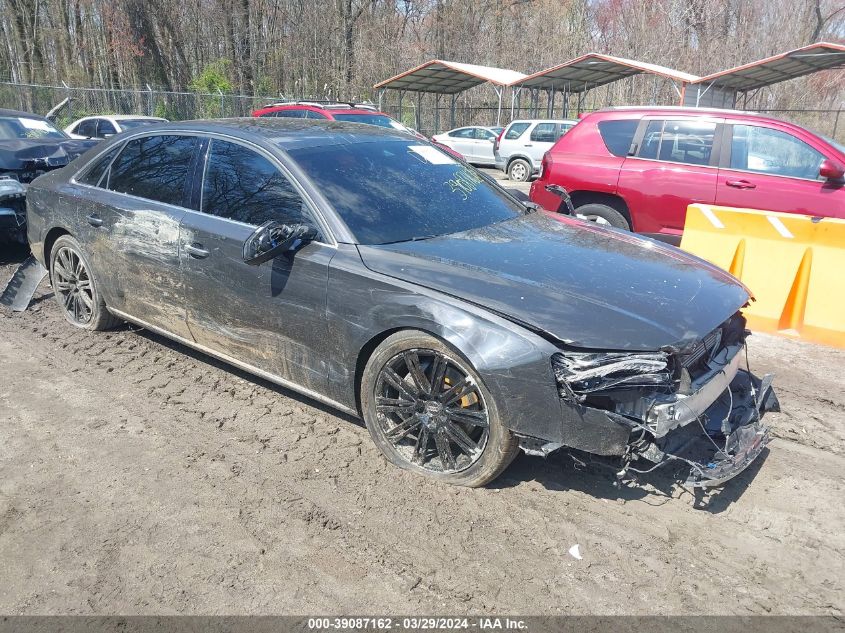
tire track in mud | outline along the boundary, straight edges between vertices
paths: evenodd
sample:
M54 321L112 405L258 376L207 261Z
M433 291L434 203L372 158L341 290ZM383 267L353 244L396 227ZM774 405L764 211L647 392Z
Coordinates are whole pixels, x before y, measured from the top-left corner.
M579 472L565 459L520 458L492 487L480 490L447 489L392 468L380 457L364 429L353 421L150 335L126 330L90 334L65 325L51 301L41 302L30 312L8 319L0 314L0 329L65 379L114 398L116 417L103 410L87 432L107 443L128 433L143 438L144 458L155 457L169 476L184 476L206 505L211 488L230 527L193 555L225 560L224 571L194 576L190 556L146 565L135 581L150 579L152 588L144 598L132 597L116 575L124 560L115 555L138 528L123 527L112 540L88 546L99 553L95 578L75 579L74 591L90 600L88 610L168 608L181 613L205 609L216 600L220 612L295 612L305 603L327 610L370 612L376 609L465 613L483 611L537 613L841 613L844 539L837 527L845 517L834 500L842 498L840 443L827 453L777 442L767 460L711 501L711 512L692 509L691 497L682 491L616 491L607 473ZM50 607L49 596L16 603L23 609ZM248 539L253 548L226 554L232 539ZM130 525L159 525L138 508ZM585 558L576 562L566 552L577 541ZM6 519L12 531L26 521L12 513ZM296 590L278 583L296 575ZM369 582L366 592L356 589L363 577ZM657 477L651 485L666 488L666 480ZM289 568L274 571L268 560ZM155 543L158 527L147 538Z

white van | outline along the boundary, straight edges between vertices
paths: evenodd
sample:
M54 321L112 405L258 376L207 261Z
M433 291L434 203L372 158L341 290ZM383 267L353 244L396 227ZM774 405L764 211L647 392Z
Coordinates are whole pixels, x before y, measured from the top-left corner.
M539 172L543 156L563 134L576 124L575 120L528 119L516 120L510 123L494 144L495 166L507 174L510 180L524 182Z

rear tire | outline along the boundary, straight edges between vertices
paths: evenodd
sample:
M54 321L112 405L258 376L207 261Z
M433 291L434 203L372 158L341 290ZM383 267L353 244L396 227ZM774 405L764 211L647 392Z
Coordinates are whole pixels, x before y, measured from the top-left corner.
M525 182L529 180L532 174L532 169L531 165L526 159L518 158L510 162L507 169L508 178L513 181L518 182Z
M399 467L444 483L470 487L482 486L493 480L511 463L518 451L518 440L504 425L493 397L470 364L459 352L441 340L420 331L407 330L391 335L373 352L362 374L360 398L364 420L374 442L390 462Z
M89 330L107 330L119 325L122 321L110 313L100 293L89 263L78 241L69 235L62 235L53 244L50 255L50 277L56 299L67 321L76 327Z
M618 211L607 205L595 203L583 205L575 209L576 216L586 216L581 218L605 226L609 225L613 227L630 231L631 228L627 219Z

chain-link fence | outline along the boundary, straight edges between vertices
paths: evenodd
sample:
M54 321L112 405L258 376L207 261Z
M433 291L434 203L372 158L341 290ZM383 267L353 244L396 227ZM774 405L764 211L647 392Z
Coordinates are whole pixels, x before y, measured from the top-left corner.
M66 99L68 103L56 113L55 122L62 127L79 118L90 115L113 114L130 114L162 117L171 120L186 120L193 119L248 116L255 110L278 99L271 97L238 95L222 93L175 92L158 90L148 87L141 89L119 89L85 88L0 82L0 108L19 110L45 115Z
M68 104L56 113L55 121L61 128L84 116L106 114L130 114L154 116L175 120L249 116L254 110L280 99L268 96L253 96L218 93L178 92L158 90L150 87L131 89L86 88L0 82L0 107L45 115L66 99ZM532 117L531 108L515 104L509 99L504 100L500 111L498 105L475 95L470 101L462 97L452 110L448 96L438 101L431 95L426 95L425 101L416 103L410 98L403 103L383 103L384 111L396 119L428 136L452 127L472 124L495 125L497 117L504 126L514 117ZM788 120L845 143L845 114L840 110L802 109L756 110L760 113ZM583 114L602 106L594 102L580 110ZM577 106L566 113L571 117L578 116ZM538 117L546 117L546 108L539 108ZM554 117L563 115L558 107Z

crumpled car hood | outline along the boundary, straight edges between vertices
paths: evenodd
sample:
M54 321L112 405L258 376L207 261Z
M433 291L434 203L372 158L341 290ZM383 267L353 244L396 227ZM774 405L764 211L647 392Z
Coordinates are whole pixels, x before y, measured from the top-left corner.
M713 330L747 302L750 293L739 281L721 269L672 247L627 233L602 228L564 216L534 213L500 224L446 236L396 244L358 247L364 264L373 271L424 286L482 306L541 331L574 347L611 350L655 350L667 347L685 348Z
M99 141L67 139L15 139L13 140L0 140L0 170L9 171L18 171L31 169L35 166L40 169L46 169L62 167L98 143Z

